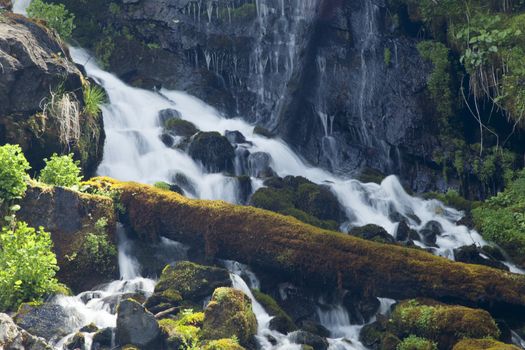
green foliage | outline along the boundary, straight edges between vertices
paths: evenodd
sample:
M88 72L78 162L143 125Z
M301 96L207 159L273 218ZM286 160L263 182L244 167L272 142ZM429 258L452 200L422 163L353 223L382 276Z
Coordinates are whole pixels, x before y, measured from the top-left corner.
M154 184L154 188L155 187L162 190L169 191L170 191L170 185L168 183L164 182L155 182Z
M55 277L56 271L58 270L56 257L52 250L51 236L41 228L37 230L28 226L25 222L12 222L7 227L3 227L0 234L0 310L14 310L21 302L40 300L47 294L59 289L59 285Z
M98 117L101 112L101 106L106 100L106 95L103 89L97 86L87 85L83 88L84 112L91 117Z
M33 0L27 9L27 13L30 18L34 18L44 20L50 28L54 29L59 34L62 39L67 40L70 38L72 33L75 28L74 22L75 16L68 11L63 4L49 4L41 0Z
M525 171L522 171L517 179L512 183L502 192L486 201L472 212L475 223L482 233L483 237L500 245L518 263L525 267Z
M450 86L451 82L449 54L449 49L442 43L431 41L424 41L416 45L421 56L432 63L434 68L428 79L428 89L435 104L441 116L446 117L450 116L452 113L452 95Z
M392 53L390 49L388 47L384 49L384 62L386 66L389 66L391 62L392 57Z
M105 30L104 32L104 36L96 43L94 48L96 56L98 57L100 64L104 67L108 67L110 62L111 57L115 48L115 45L112 33L111 31Z
M30 167L20 147L21 146L8 144L0 147L0 203L10 201L19 198L23 196L27 188L26 180L29 178L26 172Z
M48 184L57 186L68 187L79 186L81 180L82 178L78 160L74 162L72 154L61 156L56 155L58 154L53 154L51 158L44 160L46 164L39 177L39 181Z
M418 337L414 335L410 335L410 336L406 338L399 344L397 346L396 350L437 350L437 344L427 339Z

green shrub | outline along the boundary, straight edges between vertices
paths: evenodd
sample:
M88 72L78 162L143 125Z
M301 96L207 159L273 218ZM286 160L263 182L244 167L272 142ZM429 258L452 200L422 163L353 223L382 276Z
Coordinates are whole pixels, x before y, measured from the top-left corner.
M406 338L399 344L397 346L396 350L437 350L437 345L429 340L412 335Z
M101 110L101 106L106 100L106 95L103 89L97 86L86 85L83 90L84 108L84 112L91 117L96 117L100 114Z
M56 257L52 250L51 236L41 228L37 230L28 226L25 222L12 222L9 227L3 227L0 236L0 246L2 250L0 257L0 310L14 310L21 302L41 300L46 295L58 289L59 285L55 277L56 271L58 270Z
M25 173L30 167L21 149L18 145L12 145L8 144L0 147L0 204L3 202L12 200L23 196L27 188L26 180L29 176Z
M62 39L67 40L70 38L72 33L75 28L74 22L75 16L68 11L63 4L48 4L41 0L33 0L27 9L27 13L30 18L40 19L45 21L49 27L55 30L59 34Z
M58 186L69 187L78 186L82 178L81 174L81 170L79 166L79 162L73 160L73 154L59 156L54 153L50 159L45 159L46 164L40 174L39 181L52 185Z

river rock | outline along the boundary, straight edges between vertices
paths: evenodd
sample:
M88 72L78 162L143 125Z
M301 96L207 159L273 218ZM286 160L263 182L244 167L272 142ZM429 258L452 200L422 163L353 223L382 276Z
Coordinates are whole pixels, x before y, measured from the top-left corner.
M171 119L180 119L182 116L180 112L174 109L170 108L166 109L164 109L159 111L158 116L159 126L164 126L167 121Z
M202 163L206 170L213 173L218 172L233 172L233 163L235 156L234 148L232 146L225 137L216 132L200 132L192 138L188 151L189 155L194 159Z
M351 229L349 233L350 234L364 239L371 240L383 243L394 243L395 239L382 227L374 224L371 224L360 227L356 227Z
M164 124L164 128L165 132L177 136L188 138L196 134L199 130L194 124L188 121L182 119L172 118L167 120Z
M53 347L50 345L43 339L30 334L16 325L10 317L6 314L0 313L0 349L11 350L53 350Z
M67 153L72 152L79 161L86 175L93 174L102 158L105 136L101 116L89 116L83 112L83 81L87 81L71 59L67 49L53 31L29 19L9 13L3 13L0 23L0 143L20 144L34 171L41 169L44 165L43 158L48 158L54 153ZM74 133L66 136L60 127L63 117L49 114L45 117L42 113L42 105L50 100L50 95L59 91L69 93L72 105L82 112L73 114L80 126L80 138L75 138ZM67 137L70 142L64 142Z
M216 289L213 294L212 298L205 310L205 315L202 330L204 339L213 340L228 338L236 336L242 346L247 346L253 343L253 338L257 331L257 321L252 309L252 303L249 297L241 291L235 289L222 287Z
M92 349L90 350L95 350L110 349L112 346L113 336L115 332L115 328L104 328L104 329L97 331L93 336Z
M33 335L49 340L57 340L69 334L75 330L75 327L68 321L70 317L79 317L80 315L75 314L59 305L56 304L46 303L39 305L28 304L22 304L14 318L17 325Z
M134 345L144 350L158 350L160 346L161 333L159 325L153 314L148 311L139 303L131 299L123 300L119 305L117 315L117 319L116 338L119 344L124 345L129 344Z
M228 130L226 130L224 134L224 135L228 140L231 144L239 144L246 143L247 141L244 135L240 132L236 130L232 131Z
M275 176L275 172L273 170L270 165L271 163L271 155L265 152L256 152L250 154L248 158L249 175L253 177L262 178L266 178L270 177Z
M482 248L479 248L475 245L471 245L469 246L463 246L454 250L454 256L456 261L472 264L484 265L504 270L509 271L508 267L500 261L497 260L487 255L483 252Z
M419 234L421 235L423 243L424 243L430 246L435 246L436 242L437 236L442 234L443 233L443 229L442 225L438 222L433 220L428 222L423 226L423 228L419 230Z
M84 349L86 341L84 334L80 332L77 332L72 338L68 340L64 346L65 350L71 350Z
M311 347L315 350L327 350L329 345L328 341L326 339L314 334L306 332L301 330L294 332L290 335L290 340L297 344L301 344L306 345Z

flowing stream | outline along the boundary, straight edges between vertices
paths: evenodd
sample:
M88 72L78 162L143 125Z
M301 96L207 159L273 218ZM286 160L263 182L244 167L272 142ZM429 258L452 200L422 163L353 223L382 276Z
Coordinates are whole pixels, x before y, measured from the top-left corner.
M340 228L344 231L353 227L374 224L381 226L395 238L401 220L405 222L416 232L421 232L430 223L436 223L441 228L435 244L425 244L423 238L415 240L416 244L442 256L453 259L453 250L459 247L474 244L480 247L487 244L478 233L456 223L462 216L461 212L445 206L437 200L425 200L408 195L395 176L386 177L381 184L365 183L336 176L322 169L309 166L284 142L278 138L270 139L254 134L253 126L240 119L228 119L202 101L183 92L166 90L151 91L130 87L110 73L99 68L93 58L84 49L71 47L71 55L76 63L84 65L88 75L99 83L107 92L109 102L102 107L106 134L106 141L103 160L97 173L119 179L151 183L162 181L172 183L175 176L182 175L191 182L194 191L185 193L191 197L206 199L220 199L235 203L241 203L241 192L237 178L218 173L212 174L206 172L204 167L181 150L166 147L160 138L162 131L159 121L159 111L166 109L178 110L182 119L192 122L202 131L216 131L223 134L228 130L240 131L249 141L241 146L252 153L265 152L271 156L271 167L281 177L289 175L306 177L313 182L327 185L337 197L347 216L347 222ZM114 327L116 322L114 307L120 297L138 293L148 296L153 292L155 280L141 277L140 266L130 252L129 243L122 231L119 236L119 263L121 279L107 285L96 291L85 292L75 297L58 297L54 302L70 310L72 333L87 324L93 323L100 327ZM258 339L263 349L300 349L299 345L293 343L293 335L284 335L268 328L271 318L261 305L253 298L250 288L259 288L259 280L244 265L227 263L234 287L243 291L251 298L258 323ZM340 304L332 304L320 309L318 313L320 322L331 331L333 338L329 340L331 349L361 350L366 348L357 340L362 325L352 325L347 310ZM24 13L29 0L17 0L15 4L15 12ZM393 301L383 299L380 312L386 313ZM262 187L262 180L252 177L252 190ZM55 343L59 350L71 335ZM513 272L523 272L511 264L507 263ZM166 240L163 244L170 245L177 244ZM269 342L268 336L276 340L273 344ZM246 282L241 276L251 276Z

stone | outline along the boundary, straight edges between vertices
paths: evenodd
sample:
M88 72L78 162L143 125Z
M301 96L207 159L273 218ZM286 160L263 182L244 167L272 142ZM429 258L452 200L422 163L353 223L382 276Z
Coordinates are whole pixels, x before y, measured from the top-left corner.
M10 317L6 314L0 313L0 349L11 350L17 350L21 349L26 350L53 350L53 347L42 338L30 334L16 325Z
M123 345L128 344L136 346L144 350L157 350L160 348L161 336L160 328L155 316L148 311L139 303L131 299L123 300L119 305L117 315L117 319L116 338L119 344Z
M260 178L267 178L272 177L276 175L270 165L271 163L271 155L265 152L257 152L251 153L248 157L248 161L249 175L253 177Z
M225 137L216 132L200 132L193 137L189 146L188 153L193 159L200 162L207 171L212 173L223 172L233 173L233 163L235 156L234 148L232 146Z
M509 271L508 267L500 261L497 260L485 254L482 248L479 248L475 245L471 245L469 246L464 246L454 249L454 257L456 261L472 264L476 264L488 266L504 270Z
M232 131L228 130L226 130L224 134L224 135L228 140L231 144L239 144L246 143L247 141L244 135L240 132L236 130Z
M326 339L314 334L303 331L295 331L290 336L290 340L295 343L310 346L315 350L327 350L329 345L328 341Z
M429 221L424 225L422 229L420 229L419 234L421 235L423 243L430 246L435 246L436 242L437 236L442 234L443 230L442 226L439 222L435 221Z
M79 317L81 315L72 315L70 311L57 304L45 303L41 305L27 303L20 306L14 318L16 324L31 334L45 339L48 341L55 341L69 334L75 330L75 327L68 321L71 316Z
M383 228L380 226L371 224L359 227L352 228L349 232L349 234L358 237L365 239L383 243L394 243L395 239Z

